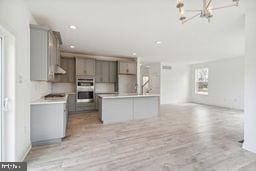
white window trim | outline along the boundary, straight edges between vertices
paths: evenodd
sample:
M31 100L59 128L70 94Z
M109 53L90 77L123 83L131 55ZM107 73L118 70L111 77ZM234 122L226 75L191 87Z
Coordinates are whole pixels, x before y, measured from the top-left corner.
M209 68L207 67L198 67L200 68L195 68L194 73L194 86L195 84L194 89L196 95L208 96L209 94L209 79L208 82L208 91L206 92L201 92L197 90L197 83L201 82L205 82L203 81L196 81L197 79L197 73L196 75L197 71L197 70L202 69L203 69L207 68L208 70L208 77L209 75Z

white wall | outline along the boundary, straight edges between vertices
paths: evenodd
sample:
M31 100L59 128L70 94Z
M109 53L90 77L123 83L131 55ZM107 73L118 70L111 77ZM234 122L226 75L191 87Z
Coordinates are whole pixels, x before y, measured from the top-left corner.
M236 58L226 59L210 62L192 65L191 70L191 97L190 101L193 102L199 103L219 106L232 108L239 109L243 109L244 105L244 57L238 57ZM195 69L202 67L209 67L209 95L199 95L195 93L195 86L194 82L195 76Z
M11 160L19 161L23 159L30 147L30 108L29 104L32 98L36 98L49 91L50 91L50 86L48 83L44 83L45 86L41 86L38 90L34 87L38 87L39 83L32 83L30 80L30 35L29 24L34 21L26 5L23 0L0 0L0 23L5 29L9 31L14 35L16 43L15 50L16 59L15 66L16 74L15 91L15 107L15 126L16 124L15 133L15 151L15 157ZM30 93L32 89L32 94Z
M189 65L174 65L166 63L162 63L161 65L161 104L177 103L186 102L189 100L190 82L190 69ZM162 66L163 66L166 65L173 67L172 68L171 70L163 69Z
M246 41L245 62L245 112L244 125L245 123L244 130L244 140L243 148L252 152L256 153L256 47L255 49L256 41L256 24L255 20L256 16L256 4L255 0L248 0L248 5L246 11L247 11L246 16L246 22L245 26L246 30Z

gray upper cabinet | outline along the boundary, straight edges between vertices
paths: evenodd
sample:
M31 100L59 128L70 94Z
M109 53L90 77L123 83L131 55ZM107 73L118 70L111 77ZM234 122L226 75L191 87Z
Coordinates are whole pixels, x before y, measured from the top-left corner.
M110 62L109 65L109 73L110 77L109 78L109 82L113 83L117 82L117 62Z
M48 28L43 27L35 25L30 25L30 62L31 60L30 66L31 72L30 79L33 81L54 81L55 77L55 69L56 65L58 65L60 55L59 48L59 41L53 32Z
M96 73L95 82L98 83L102 82L103 78L102 77L102 62L100 61L96 61Z
M137 67L136 62L126 62L120 61L119 64L119 68L118 66L119 70L119 74L127 74L136 75L137 73Z
M109 62L107 61L102 61L102 82L104 83L108 83L109 81L109 76L110 78L109 73Z
M98 83L115 83L117 80L117 66L116 62L104 61L98 61L97 59L96 64L96 80L94 80Z
M75 66L75 59L73 58L63 58L63 56L60 60L60 65L66 72L66 74L60 75L56 75L55 78L54 82L65 83L75 83L76 79L75 78L75 71L76 73Z
M81 76L94 76L95 74L95 60L93 59L77 58L76 59L76 75Z

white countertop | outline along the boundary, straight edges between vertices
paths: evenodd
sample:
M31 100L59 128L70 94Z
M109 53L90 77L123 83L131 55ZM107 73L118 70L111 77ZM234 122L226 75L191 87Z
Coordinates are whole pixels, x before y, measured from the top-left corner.
M130 98L145 97L158 97L161 95L157 94L140 94L132 93L130 94L109 94L97 95L101 98L105 98L103 99L110 98Z
M103 92L105 91L101 92L99 91L97 92L96 90L95 94L118 94L118 92Z
M52 99L44 99L43 97L37 100L31 102L30 105L36 105L51 104L62 104L67 103L67 102L68 94L69 94L72 94L70 93L69 93L65 95L67 96L64 97Z

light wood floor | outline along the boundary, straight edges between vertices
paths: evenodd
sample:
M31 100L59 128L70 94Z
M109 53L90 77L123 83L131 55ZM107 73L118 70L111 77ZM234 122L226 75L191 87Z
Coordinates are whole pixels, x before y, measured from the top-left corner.
M119 171L139 170L152 171L185 170L183 171L198 170L202 171L211 170L229 171L238 170L245 171L249 170L256 171L256 155L242 149L238 141L243 138L243 113L240 111L201 105L191 104L184 104L180 105L167 105L161 107L161 113L159 117L150 119L130 122L106 125L102 125L98 120L97 113L71 115L69 119L68 132L68 136L62 143L37 147L33 147L27 158L29 170L56 170L85 171L89 170L110 171L121 170Z

